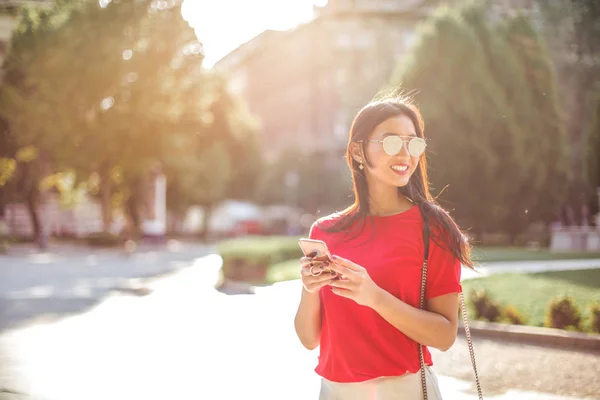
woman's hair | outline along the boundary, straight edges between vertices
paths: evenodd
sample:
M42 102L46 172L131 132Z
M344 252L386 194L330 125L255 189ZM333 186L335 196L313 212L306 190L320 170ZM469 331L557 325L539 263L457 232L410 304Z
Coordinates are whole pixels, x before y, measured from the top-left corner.
M360 141L366 164L371 166L365 147L370 135L378 125L390 118L404 115L410 118L414 125L417 136L424 139L424 124L419 109L405 99L396 98L392 99L374 101L362 108L356 116L350 129L348 147L346 153L346 160L352 173L353 187L355 202L349 207L340 213L341 217L336 219L330 224L319 224L320 229L330 232L342 232L347 231L358 221L364 222L370 212L369 207L369 195L367 182L364 171L359 168L359 164L352 156L350 149L350 143ZM420 207L424 218L424 223L429 223L432 228L432 239L439 245L451 251L454 256L465 266L474 267L470 257L471 247L467 238L450 215L434 200L429 191L426 168L426 158L424 154L420 158L417 168L406 186L398 188L398 193L403 195Z

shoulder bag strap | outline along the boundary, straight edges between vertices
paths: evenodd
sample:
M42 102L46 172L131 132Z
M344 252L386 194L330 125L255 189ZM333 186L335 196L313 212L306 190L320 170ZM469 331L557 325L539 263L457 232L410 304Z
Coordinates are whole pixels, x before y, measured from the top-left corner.
M460 304L466 337L475 378L478 395L479 400L483 400L483 397L477 370L473 346L472 343L463 293L460 291L459 296ZM423 210L421 208L421 212L423 216L423 230L424 252L420 296L420 308L425 310L425 296L427 269L429 252L429 225L425 217ZM421 379L423 394L423 400L428 400L427 392L423 346L419 343L419 354Z

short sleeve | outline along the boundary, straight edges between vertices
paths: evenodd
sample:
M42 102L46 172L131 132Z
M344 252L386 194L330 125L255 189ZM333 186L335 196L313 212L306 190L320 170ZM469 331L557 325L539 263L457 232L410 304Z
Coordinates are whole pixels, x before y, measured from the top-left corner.
M312 225L309 232L309 237L310 239L319 240L319 236L320 230L318 227L318 221L317 221L312 224Z
M439 246L432 240L430 240L430 247L427 274L426 289L426 299L430 299L436 297L451 293L458 293L463 290L460 284L461 272L461 265L460 260L453 255L451 251Z

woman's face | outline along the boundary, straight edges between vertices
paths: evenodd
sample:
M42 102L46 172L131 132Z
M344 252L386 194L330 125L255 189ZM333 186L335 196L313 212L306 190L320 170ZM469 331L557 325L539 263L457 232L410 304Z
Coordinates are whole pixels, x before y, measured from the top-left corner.
M420 157L415 157L410 155L408 149L408 140L413 137L417 137L414 125L412 121L408 116L400 115L386 120L377 126L370 135L369 140L382 140L386 137L392 135L400 136L404 139L402 147L399 153L394 155L388 155L384 150L382 142L369 142L365 144L365 149L371 164L370 168L363 159L364 170L369 183L379 182L386 185L397 187L402 187L407 185L411 176L417 168Z

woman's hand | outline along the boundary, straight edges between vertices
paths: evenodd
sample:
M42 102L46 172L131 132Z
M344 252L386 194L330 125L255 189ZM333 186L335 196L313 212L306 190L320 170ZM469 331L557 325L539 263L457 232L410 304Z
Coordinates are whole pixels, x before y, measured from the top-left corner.
M335 272L325 272L323 271L325 267L331 268L331 264L327 261L320 261L310 257L303 257L300 261L302 269L301 270L301 276L303 285L305 290L310 293L316 293L324 286L336 279L337 275Z
M340 278L328 283L332 287L332 291L336 294L353 300L357 303L361 305L372 307L376 300L382 289L376 285L367 272L365 268L348 260L342 258L338 256L333 256L333 264L329 265L333 271L337 272Z

